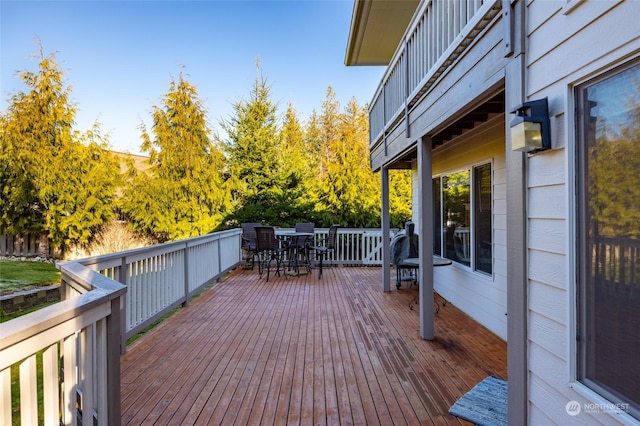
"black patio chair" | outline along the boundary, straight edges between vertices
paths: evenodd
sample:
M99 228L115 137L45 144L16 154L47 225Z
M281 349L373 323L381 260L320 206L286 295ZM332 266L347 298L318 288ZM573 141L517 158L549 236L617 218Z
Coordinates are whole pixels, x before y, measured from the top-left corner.
M275 229L271 226L256 226L255 228L257 239L257 254L259 258L259 274L261 278L265 268L267 269L267 274L266 281L269 281L270 271L270 265L272 261L276 260L276 275L280 276L280 265L282 261L282 254L283 250L275 236Z
M334 252L336 247L337 233L341 225L332 225L329 229L327 237L324 245L320 246L312 246L311 250L315 251L316 255L319 259L318 267L319 271L318 275L319 279L322 278L323 268L323 260L329 260L329 254Z
M245 262L249 263L248 262L250 258L251 262L252 271L255 263L255 259L257 252L257 239L255 227L262 225L259 223L241 223L242 231L242 249L246 252Z
M310 261L309 252L311 248L314 244L315 236L300 236L295 239L295 251L297 255L302 257L303 263L309 271ZM310 222L306 222L302 223L295 223L295 232L311 233L315 233L315 224Z

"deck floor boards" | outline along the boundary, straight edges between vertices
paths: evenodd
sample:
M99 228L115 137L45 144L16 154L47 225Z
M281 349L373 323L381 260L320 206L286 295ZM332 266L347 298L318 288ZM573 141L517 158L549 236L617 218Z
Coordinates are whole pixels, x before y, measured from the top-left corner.
M271 276L269 282L251 270L237 270L132 344L121 358L122 423L128 425L148 424L167 425L199 424L204 425L290 424L295 425L386 425L465 424L448 413L449 407L475 384L489 375L506 379L506 343L453 306L436 295L439 311L436 315L434 341L424 341L419 336L419 306L410 311L408 304L417 291L405 286L385 293L381 291L381 269L376 267L327 268L320 281L315 273L298 277Z

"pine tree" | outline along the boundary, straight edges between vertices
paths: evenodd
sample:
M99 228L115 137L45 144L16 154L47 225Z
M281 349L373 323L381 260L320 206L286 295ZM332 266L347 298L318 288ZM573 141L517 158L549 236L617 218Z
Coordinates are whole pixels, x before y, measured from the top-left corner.
M141 126L143 143L140 148L149 154L149 168L146 173L139 174L133 178L126 194L123 209L130 218L135 229L151 233L161 241L173 240L201 235L212 231L221 221L225 201L221 173L224 167L223 155L210 137L210 130L206 122L206 111L202 102L198 97L196 88L185 80L181 75L178 81L171 81L168 93L162 98L162 106L154 106L152 114L153 124L151 137L145 126Z
M0 186L0 232L11 234L45 234L53 247L63 250L71 243L86 243L95 229L113 216L112 203L119 173L117 161L105 150L108 140L101 135L97 123L93 130L82 133L73 129L76 108L70 101L70 88L64 84L64 76L57 63L55 53L46 57L40 44L38 72L23 71L18 75L30 91L16 93L10 99L8 110L0 119Z
M333 221L347 226L360 227L379 226L380 214L380 187L379 180L370 169L368 158L368 126L367 111L359 106L354 98L349 102L344 113L339 113L339 104L336 100L333 90L329 87L320 119L322 143L325 147L321 156L321 166L318 176L319 185L317 189L319 202L317 208Z
M389 170L389 203L390 223L392 228L404 228L404 224L412 219L412 176L410 170Z
M227 187L230 192L237 222L247 221L283 224L287 220L291 210L286 192L290 184L285 164L286 159L278 125L277 106L270 100L270 89L265 79L260 76L258 66L258 75L251 90L249 100L237 102L233 106L235 113L229 120L221 123L228 137L222 144L227 155L229 168L228 173Z
M280 135L282 150L283 173L288 178L284 196L292 211L290 223L292 225L297 222L315 221L313 211L314 202L311 196L311 188L313 177L313 157L310 152L302 125L297 116L292 104L290 103L285 113Z

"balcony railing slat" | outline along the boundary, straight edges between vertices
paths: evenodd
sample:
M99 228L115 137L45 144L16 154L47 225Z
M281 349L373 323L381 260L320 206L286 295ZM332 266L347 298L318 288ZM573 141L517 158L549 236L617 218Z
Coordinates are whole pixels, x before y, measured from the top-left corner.
M84 328L80 333L79 362L80 368L77 370L80 376L78 380L81 397L80 402L80 406L82 414L82 426L93 426L94 392L95 379L94 374L98 372L94 357L95 354L94 349L95 336L94 335L94 324Z
M63 390L63 399L62 422L65 424L76 424L76 414L74 410L76 406L77 396L77 374L76 374L78 362L76 358L77 350L77 336L74 332L74 334L65 338L63 342L63 381L64 385Z

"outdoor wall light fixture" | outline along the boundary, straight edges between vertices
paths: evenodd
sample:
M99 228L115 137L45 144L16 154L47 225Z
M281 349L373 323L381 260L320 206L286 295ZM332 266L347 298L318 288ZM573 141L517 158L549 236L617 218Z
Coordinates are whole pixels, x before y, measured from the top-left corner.
M550 121L548 111L548 98L526 102L509 112L516 115L510 124L512 150L524 152L533 153L551 148L550 133Z

